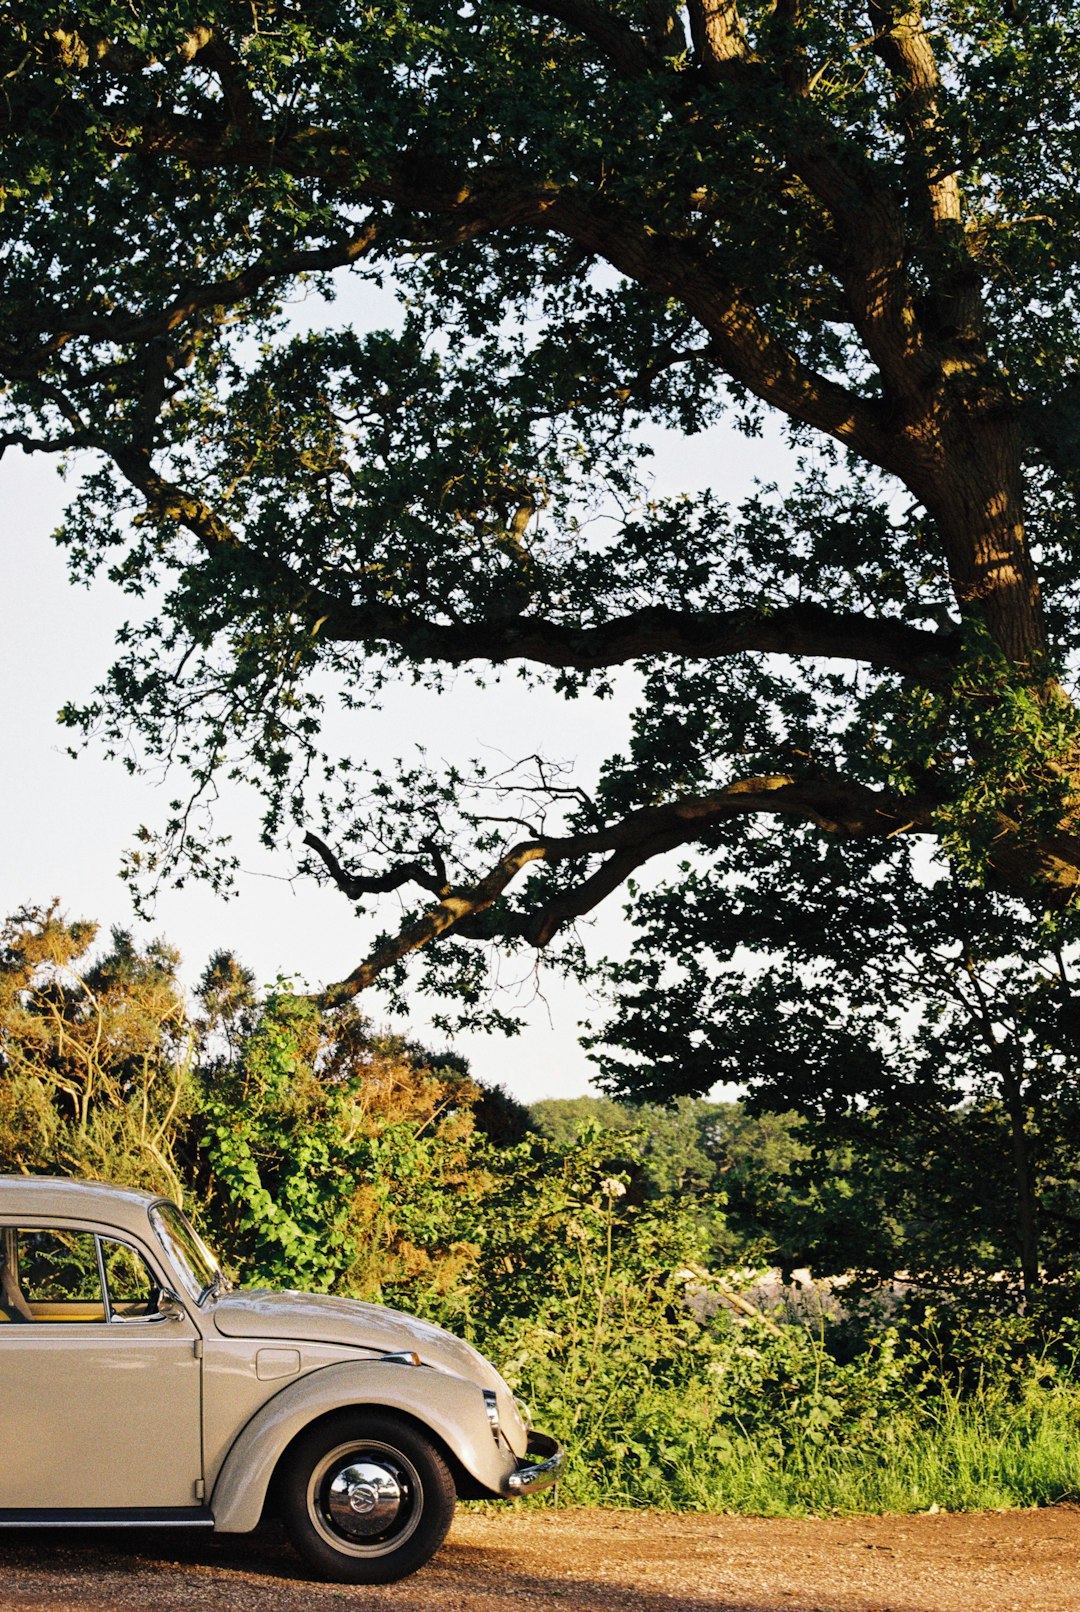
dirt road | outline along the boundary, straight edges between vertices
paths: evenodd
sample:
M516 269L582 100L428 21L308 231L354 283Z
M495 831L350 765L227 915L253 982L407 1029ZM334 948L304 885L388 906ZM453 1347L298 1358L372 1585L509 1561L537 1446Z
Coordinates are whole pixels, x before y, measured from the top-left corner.
M363 1591L306 1582L286 1545L276 1536L227 1539L204 1535L0 1534L0 1610L49 1608L51 1612L184 1612L184 1608L242 1612L333 1612L344 1605L397 1612L569 1612L922 1612L1080 1612L1080 1507L1064 1506L1036 1512L798 1521L586 1511L460 1514L443 1551L423 1572L397 1586Z

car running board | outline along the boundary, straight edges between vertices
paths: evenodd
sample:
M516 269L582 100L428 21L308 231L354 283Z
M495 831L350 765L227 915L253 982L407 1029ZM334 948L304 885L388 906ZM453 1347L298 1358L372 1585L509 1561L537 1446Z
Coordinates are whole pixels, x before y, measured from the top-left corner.
M150 1508L0 1508L0 1528L70 1528L179 1527L213 1527L213 1514L207 1506Z

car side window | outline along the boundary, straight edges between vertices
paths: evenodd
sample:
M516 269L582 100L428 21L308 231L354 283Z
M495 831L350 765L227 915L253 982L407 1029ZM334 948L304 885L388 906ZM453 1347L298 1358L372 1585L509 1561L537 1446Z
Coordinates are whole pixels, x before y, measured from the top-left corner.
M101 1243L103 1263L112 1319L121 1321L144 1319L156 1312L158 1284L151 1274L141 1255L125 1244L102 1238Z
M105 1323L106 1313L99 1274L95 1236L91 1233L60 1229L18 1229L9 1243L15 1257L5 1261L5 1299L11 1296L22 1301L21 1319L41 1323Z

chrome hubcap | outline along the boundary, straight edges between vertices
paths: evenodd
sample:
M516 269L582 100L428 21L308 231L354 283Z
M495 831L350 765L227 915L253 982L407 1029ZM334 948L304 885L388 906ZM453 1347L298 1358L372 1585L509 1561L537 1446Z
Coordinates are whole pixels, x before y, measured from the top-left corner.
M411 1462L399 1451L378 1441L354 1441L327 1452L310 1476L307 1492L308 1514L319 1534L338 1551L355 1556L379 1556L396 1550L417 1530L423 1510L423 1487Z
M327 1491L327 1510L334 1524L349 1536L364 1538L382 1533L395 1522L401 1511L404 1497L404 1475L384 1459L381 1463L370 1460L357 1461L342 1468L332 1478Z

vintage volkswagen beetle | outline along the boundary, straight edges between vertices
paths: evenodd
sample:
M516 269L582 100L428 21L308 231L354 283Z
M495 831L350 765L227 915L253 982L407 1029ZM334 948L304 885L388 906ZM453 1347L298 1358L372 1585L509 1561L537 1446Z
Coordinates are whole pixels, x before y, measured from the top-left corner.
M429 1560L449 1529L456 1497L518 1496L554 1483L563 1458L557 1441L534 1432L496 1369L469 1345L436 1326L375 1305L303 1293L231 1289L213 1256L175 1205L157 1197L108 1185L44 1178L0 1177L0 1526L197 1525L232 1533L253 1530L268 1507L279 1513L299 1554L323 1576L347 1582L385 1582L405 1576Z

